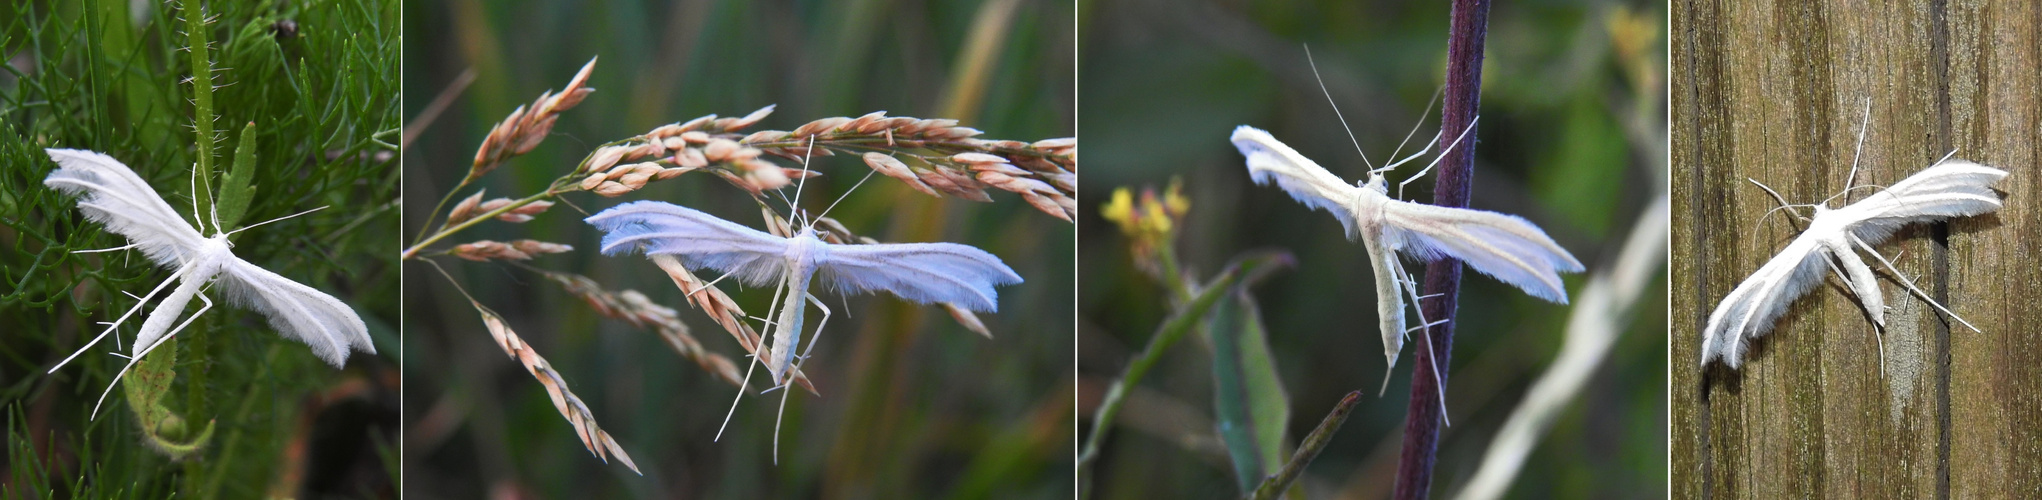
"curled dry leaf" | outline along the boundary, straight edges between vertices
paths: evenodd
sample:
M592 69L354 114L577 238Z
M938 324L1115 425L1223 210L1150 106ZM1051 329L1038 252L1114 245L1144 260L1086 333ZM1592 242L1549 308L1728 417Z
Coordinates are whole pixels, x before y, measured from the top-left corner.
M613 456L636 473L642 474L630 458L607 432L599 427L588 408L568 387L564 380L549 363L512 331L501 317L478 302L471 300L471 305L476 308L493 339L507 354L521 363L535 379L543 385L556 409L573 427L584 445L590 452L606 462Z

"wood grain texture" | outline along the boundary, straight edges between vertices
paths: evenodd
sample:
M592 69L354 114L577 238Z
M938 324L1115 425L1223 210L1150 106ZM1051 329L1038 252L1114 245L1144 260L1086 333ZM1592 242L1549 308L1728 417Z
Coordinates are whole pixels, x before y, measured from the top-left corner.
M2042 9L2027 1L1950 0L1929 2L1676 0L1672 6L1673 195L1671 489L1673 497L1992 497L2042 492L2042 265L2042 81ZM1701 328L1718 301L1799 232L1800 224L1781 214L1759 220L1776 203L1746 178L1770 185L1793 203L1817 203L1845 189L1865 100L1873 106L1856 185L1888 185L1919 171L1949 153L2011 172L1999 186L2006 206L1997 214L1910 227L1878 247L1906 276L1983 331L1978 333L1946 320L1880 270L1889 307L1882 333L1833 276L1792 306L1768 336L1753 343L1743 370L1698 366ZM1875 192L1867 187L1831 203L1832 208Z

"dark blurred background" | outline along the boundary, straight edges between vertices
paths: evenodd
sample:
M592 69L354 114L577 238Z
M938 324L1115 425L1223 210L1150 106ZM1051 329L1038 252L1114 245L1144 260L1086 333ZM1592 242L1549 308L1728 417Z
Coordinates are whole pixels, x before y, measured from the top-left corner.
M937 308L913 306L892 297L819 295L838 311L805 368L823 395L793 394L781 434L779 465L772 463L773 418L780 394L744 401L721 442L711 442L736 390L675 353L655 334L601 316L551 282L516 266L439 258L455 279L545 355L646 475L591 457L536 381L492 342L474 309L430 266L406 263L406 493L409 498L821 497L826 498L1066 498L1072 492L1074 227L997 191L992 204L930 198L882 175L866 183L829 214L856 232L885 241L948 241L975 245L1001 257L1028 282L1001 290L1001 312L982 315L994 338L969 333ZM415 139L406 147L407 242L435 202L462 176L487 128L547 89L560 89L589 58L600 56L589 85L600 90L562 116L548 141L483 179L490 197L529 195L574 165L596 145L711 113L735 117L772 103L779 109L754 129L788 130L814 119L884 110L893 115L957 119L995 139L1034 140L1075 135L1075 14L1069 1L916 2L734 1L624 2L454 0L405 2L407 109ZM708 348L742 362L742 349L642 257L605 258L578 208L593 212L630 200L660 200L690 206L753 228L763 227L757 206L746 194L713 176L691 173L613 200L579 192L525 225L491 222L453 238L456 242L529 238L575 245L575 252L538 257L532 267L587 275L612 290L635 289L674 309ZM853 157L819 158L804 200L833 200L870 170ZM772 291L725 285L748 311L763 315ZM450 87L457 93L449 108L423 129L416 117ZM473 85L454 85L470 69Z
M1351 183L1367 171L1311 73L1302 46L1308 43L1325 82L1370 158L1380 164L1414 125L1425 122L1405 155L1437 131L1438 109L1419 115L1444 80L1449 2L1337 1L1258 2L1081 1L1081 125L1093 165L1082 185L1080 303L1080 402L1088 430L1092 405L1155 331L1170 307L1160 285L1131 266L1127 239L1096 210L1116 187L1162 187L1180 177L1191 204L1175 248L1183 265L1206 280L1237 253L1277 247L1294 253L1298 264L1254 289L1289 401L1291 447L1348 391L1363 390L1366 398L1301 481L1312 498L1376 498L1390 495L1397 463L1416 342L1406 346L1385 397L1375 395L1385 373L1367 257L1333 217L1300 204L1275 187L1255 186L1227 136L1237 124L1261 127ZM1472 207L1520 215L1536 223L1595 272L1609 264L1646 202L1663 189L1665 25L1662 3L1643 1L1497 1L1490 16ZM1512 490L1512 497L1662 497L1666 475L1665 280L1662 272L1635 307L1630 326L1585 391L1536 447ZM1464 278L1447 399L1453 426L1443 432L1433 494L1451 495L1470 477L1496 429L1560 349L1568 307L1542 301L1471 271ZM1203 339L1181 342L1133 393L1099 463L1096 498L1217 498L1233 496L1233 472L1213 428L1211 355ZM1405 199L1430 202L1430 176L1411 185ZM1430 157L1388 174L1392 185L1417 171ZM1584 274L1567 275L1570 293L1579 293Z

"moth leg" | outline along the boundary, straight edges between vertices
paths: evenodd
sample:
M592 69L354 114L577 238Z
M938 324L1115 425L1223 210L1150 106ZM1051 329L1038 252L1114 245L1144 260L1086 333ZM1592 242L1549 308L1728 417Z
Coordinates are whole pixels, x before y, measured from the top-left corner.
M1850 235L1852 242L1860 248L1870 254L1878 261L1892 272L1901 284L1920 298L1951 318L1978 333L1982 333L1982 331L1970 323L1946 308L1917 287L1887 259L1855 235Z
M95 253L117 251L130 249L138 247L139 243L130 243L132 244L122 246L102 249L72 250L70 253L76 254L81 253Z
M811 294L803 293L808 302L812 303L822 311L822 317L818 322L815 335L811 337L808 347L798 356L798 360L806 360L819 340L824 327L834 312L823 303L822 301ZM798 368L800 364L798 361L795 366Z
M731 274L727 273L715 279L692 291L687 291L685 298L692 300L692 299L695 294L709 289L717 283L730 276Z
M762 351L766 349L764 345L765 338L752 339L751 345L741 346L750 351L749 356L751 360L729 411L714 440L719 442L721 435L727 427L737 407L748 388L749 378L762 361ZM777 287L767 314L771 317L781 306L781 300L785 291L783 287ZM778 328L774 322L762 318L746 315L745 317L757 320L766 325ZM696 291L709 288L706 286Z
M784 415L786 403L789 396L793 391L789 390L783 392L779 410L776 415L773 444L773 463L777 466L777 453L782 423L784 422ZM786 377L789 382L783 383L782 387L792 384L793 377L791 375Z
M141 359L156 348L167 342L197 319L214 305L202 292L195 295L202 302L202 306L187 319L172 329L131 359L114 378L97 402L89 419L96 419L96 415L113 387L118 384L125 374L129 370ZM172 314L179 314L183 311L163 311Z
M1418 178L1422 177L1441 161L1465 138L1467 134L1473 131L1481 118L1477 115L1470 122L1466 128L1459 133L1454 141L1445 148L1441 150L1438 156L1424 168L1405 181L1399 184L1399 196L1401 197L1403 186Z
M1431 148L1436 144L1442 133L1436 132L1434 137L1429 141L1426 142L1424 147L1410 155L1401 159L1397 159L1375 170L1385 172L1394 170L1398 166L1418 158L1431 151ZM1414 128L1413 132L1417 131Z
M745 392L748 388L749 379L759 364L758 356L752 355L752 360L748 365L745 375L741 380L740 388L734 401L715 437L712 441L720 441L720 436L725 430Z
M193 263L188 263L180 267L148 294L116 320L109 324L107 329L66 358L48 370L46 374L53 373L115 331L119 325L138 311L147 301L173 282L178 282L181 277L193 269Z
M1400 260L1393 267L1404 286L1404 291L1413 297L1412 304L1421 326L1414 330L1426 330L1419 335L1425 341L1429 356L1429 368L1432 373L1438 393L1442 423L1447 426L1451 426L1450 419L1447 415L1444 390L1444 380L1440 375L1438 364L1438 353L1431 342L1429 332L1430 327L1446 323L1447 319L1442 319L1436 323L1428 321L1423 312L1422 301L1423 296L1419 294L1414 282L1402 265Z

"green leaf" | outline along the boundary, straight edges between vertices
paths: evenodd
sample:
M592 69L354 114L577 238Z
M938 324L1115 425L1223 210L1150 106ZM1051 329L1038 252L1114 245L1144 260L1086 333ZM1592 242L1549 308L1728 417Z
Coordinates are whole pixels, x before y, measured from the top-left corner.
M222 230L237 227L253 197L254 189L251 184L254 170L257 130L254 122L249 122L242 133L235 151L233 163L227 177L222 182L219 199L216 208Z
M1288 400L1266 341L1266 330L1259 316L1259 309L1248 290L1251 283L1244 281L1215 307L1206 331L1213 350L1214 402L1218 431L1233 463L1240 492L1247 494L1281 467L1289 412Z

